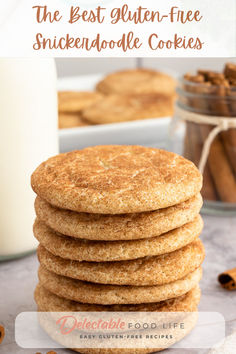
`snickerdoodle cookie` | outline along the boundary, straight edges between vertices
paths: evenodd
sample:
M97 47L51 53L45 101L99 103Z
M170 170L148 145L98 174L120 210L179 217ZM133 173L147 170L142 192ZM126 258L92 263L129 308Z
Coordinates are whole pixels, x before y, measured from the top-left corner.
M95 102L103 96L97 92L81 91L82 92L76 91L59 91L58 94L58 106L59 112L63 112L72 113L79 112L90 105Z
M186 246L173 252L158 256L146 257L132 260L115 262L82 262L65 259L54 255L48 251L40 244L38 248L38 257L41 264L50 271L55 273L61 275L85 281L104 284L129 285L160 285L169 283L181 279L199 267L203 261L204 257L204 249L201 241L199 239Z
M174 95L176 83L174 79L168 75L151 69L131 69L109 74L101 81L97 85L97 90L105 94L119 94L142 93L158 93L170 95Z
M171 252L185 246L195 240L200 234L202 230L203 223L199 214L193 221L183 226L156 237L138 240L122 241L92 241L81 239L77 239L59 234L52 230L43 222L38 219L36 219L34 226L34 234L37 239L48 251L57 256L68 259L80 261L86 261L99 262L125 260L135 259L147 256L159 255Z
M171 117L173 114L174 101L172 97L158 94L159 93L153 93L151 94L140 94L118 95L109 95L97 101L82 111L82 116L88 121L95 124L102 124L113 123L145 119L165 117Z
M86 122L82 117L80 113L67 113L61 112L63 113L59 113L59 122L58 120L59 129L63 129L76 127L87 126L89 125L89 122Z
M81 304L63 299L49 292L39 284L35 292L35 299L40 313L38 315L39 322L43 329L57 342L61 343L66 347L81 353L108 354L136 354L149 353L159 351L172 345L183 338L193 328L197 321L198 317L196 313L200 298L200 290L198 286L182 296L157 303L150 304L130 305L126 305L100 306ZM144 312L158 312L158 319L166 322L175 320L185 324L183 328L174 331L174 335L169 336L169 329L157 329L152 331L148 330L147 335L153 334L157 336L166 333L165 340L161 340L162 348L142 348L112 349L112 343L106 342L105 347L101 346L101 340L97 340L97 344L99 348L81 348L77 349L73 348L78 344L78 333L71 334L70 337L58 335L58 327L55 326L58 316L61 311L68 313L68 311L74 313L80 311L85 311L89 312L93 311L92 318L94 318L94 311L111 311L126 312L125 316L127 319L127 311ZM136 335L140 332L132 331L125 334ZM146 332L141 331L144 337ZM174 313L173 317L170 312Z
M88 304L112 305L115 304L137 304L158 302L180 296L188 292L198 284L202 275L202 271L200 267L198 268L181 279L164 285L150 286L130 286L108 285L98 284L81 281L58 275L49 271L44 267L40 266L38 274L39 276L40 284L49 291L63 298L76 301L81 303Z
M64 235L90 240L107 241L141 239L157 236L179 227L194 220L199 213L202 206L202 198L200 194L197 195L186 201L176 205L166 208L148 212L114 215L96 214L80 213L55 207L39 197L35 199L35 209L37 217L53 230Z
M188 292L183 295L163 301L150 303L145 303L129 305L101 305L81 303L66 299L59 296L49 291L42 285L38 284L35 291L34 295L36 302L38 306L42 311L49 312L95 312L104 311L119 312L123 311L127 312L134 311L140 311L144 312L153 311L173 312L180 311L186 311L185 307L188 303L187 311L191 311L195 309L200 299L200 290L199 286L196 286Z
M107 145L109 146L96 146L55 156L42 163L34 172L31 178L32 189L43 199L54 206L79 212L111 214L133 213L154 210L167 207L181 203L198 194L202 186L202 176L194 164L178 155L167 151L139 146Z

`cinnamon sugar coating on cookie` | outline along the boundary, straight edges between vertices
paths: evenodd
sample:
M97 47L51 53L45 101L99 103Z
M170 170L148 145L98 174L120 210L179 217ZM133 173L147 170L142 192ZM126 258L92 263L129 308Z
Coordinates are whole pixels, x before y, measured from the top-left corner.
M170 299L157 302L149 303L145 304L123 305L106 305L86 304L80 303L60 297L47 290L46 288L39 284L38 284L35 291L35 299L37 304L41 310L51 312L85 312L92 311L90 312L110 311L115 312L128 311L126 312L135 311L143 311L141 312L152 311L165 312L174 311L172 312L181 311L185 311L185 307L187 303L186 300L191 298L191 301L188 301L188 305L195 309L199 302L200 298L200 290L199 286L196 286L188 292L183 295ZM185 304L183 307L183 302Z
M40 266L38 274L41 285L51 292L63 298L76 301L81 303L92 304L112 305L115 304L137 304L158 302L180 296L188 292L198 284L202 275L202 271L200 267L198 268L181 279L167 284L154 286L130 286L108 285L86 282L62 276L49 271L45 267Z
M114 215L80 213L55 207L39 197L35 199L35 209L37 217L52 229L59 233L77 238L102 241L109 241L143 239L158 236L193 221L199 213L203 203L201 195L197 194L196 196L182 203L169 207L149 212Z
M104 284L129 285L160 285L169 283L182 278L196 269L202 264L205 255L203 245L200 240L197 240L180 249L173 252L158 256L140 258L133 260L114 262L81 262L64 259L54 255L46 250L41 244L38 248L38 257L41 264L50 271L55 273L61 275L85 281Z
M131 213L155 210L178 204L198 194L202 186L202 177L195 165L191 162L173 153L162 150L137 146L110 146L93 147L58 155L49 159L38 167L32 175L31 182L33 190L43 199L54 206L79 212L106 214L114 214Z
M123 241L91 241L83 239L77 239L59 234L54 231L41 221L36 219L34 226L34 234L38 241L51 253L62 258L80 261L89 261L96 262L115 261L136 259L148 256L160 255L174 251L181 248L194 241L201 234L203 223L199 214L193 221L162 235L156 237L137 240Z

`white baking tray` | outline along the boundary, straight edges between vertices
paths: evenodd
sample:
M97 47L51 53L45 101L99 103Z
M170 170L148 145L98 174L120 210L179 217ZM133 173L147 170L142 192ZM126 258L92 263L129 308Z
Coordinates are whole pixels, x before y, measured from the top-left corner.
M155 147L166 148L167 144L169 128L171 117L166 117L164 118L139 120L130 122L117 123L82 127L67 129L59 129L59 135L60 151L65 152L90 146L106 144L118 144L154 146ZM80 91L87 90L93 90L97 82L102 79L103 75L99 74L89 75L63 78L58 80L58 90L76 90Z

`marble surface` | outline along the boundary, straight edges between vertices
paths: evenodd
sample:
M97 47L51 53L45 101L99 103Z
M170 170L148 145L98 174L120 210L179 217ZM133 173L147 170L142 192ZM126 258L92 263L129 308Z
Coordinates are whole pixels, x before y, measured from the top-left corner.
M201 283L202 293L202 297L199 309L203 311L218 311L224 315L226 322L226 333L229 334L236 329L236 291L229 292L221 288L216 279L218 274L227 269L236 267L236 218L204 216L205 227L201 237L206 247L206 258L203 266L204 270L204 275ZM14 339L14 322L17 314L23 311L34 311L36 308L33 298L33 291L37 282L37 273L38 263L35 253L24 258L0 263L0 323L3 323L6 329L6 336L0 347L0 354L31 354L39 351L43 354L48 350L23 349L18 347ZM187 350L177 349L169 349L164 353L178 354L182 353L200 354L207 353L209 350L197 350L191 349ZM70 353L70 351L61 349L57 349L57 354L63 354Z

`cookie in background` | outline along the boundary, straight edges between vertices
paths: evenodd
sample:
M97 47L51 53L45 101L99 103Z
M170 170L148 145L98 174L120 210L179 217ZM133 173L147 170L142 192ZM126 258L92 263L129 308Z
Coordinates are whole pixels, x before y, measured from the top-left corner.
M103 80L98 83L96 87L97 91L106 94L132 94L136 93L141 94L155 93L169 95L171 96L175 94L175 90L176 84L175 80L170 76L164 73L151 69L139 68L141 69L134 69L121 71L109 74Z
M86 121L82 118L81 113L82 109L86 108L95 102L103 96L98 93L87 91L58 91L58 100L59 122L59 129L71 128L75 127L86 126L90 124L90 123Z
M76 113L60 112L59 111L58 123L59 129L74 128L72 127L88 126L89 124L89 123L85 121L82 117L80 112Z
M151 69L132 69L113 73L108 75L96 85L96 91L61 91L58 93L59 119L59 128L62 129L89 125L94 124L105 124L145 119L168 117L172 117L173 113L175 97L175 80L168 75Z
M173 114L173 104L174 100L173 97L155 93L145 94L109 95L104 97L82 111L82 117L89 122L96 124L103 124L129 121L154 118L171 117Z

